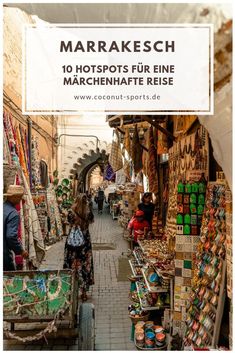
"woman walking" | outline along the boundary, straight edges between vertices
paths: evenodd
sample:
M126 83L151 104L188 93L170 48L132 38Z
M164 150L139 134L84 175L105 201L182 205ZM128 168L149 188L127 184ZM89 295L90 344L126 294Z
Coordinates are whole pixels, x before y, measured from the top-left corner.
M89 228L89 224L94 221L94 216L90 209L86 194L80 194L72 206L72 211L70 214L69 221L71 225L71 233L73 230L73 233L80 232L83 237L82 241L82 245L78 246L73 246L69 240L70 234L67 239L65 246L64 263L64 268L68 268L73 269L77 272L79 281L80 288L82 293L80 298L84 301L88 300L87 299L87 292L90 286L94 284L94 276L93 261L91 241L90 237Z

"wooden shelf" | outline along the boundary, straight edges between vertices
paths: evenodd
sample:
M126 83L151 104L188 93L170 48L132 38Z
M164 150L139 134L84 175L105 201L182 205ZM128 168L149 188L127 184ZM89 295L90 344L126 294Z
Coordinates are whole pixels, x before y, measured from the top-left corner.
M166 293L170 290L160 287L162 286L150 286L150 285L145 273L145 271L142 267L142 273L147 287L149 292L152 293Z

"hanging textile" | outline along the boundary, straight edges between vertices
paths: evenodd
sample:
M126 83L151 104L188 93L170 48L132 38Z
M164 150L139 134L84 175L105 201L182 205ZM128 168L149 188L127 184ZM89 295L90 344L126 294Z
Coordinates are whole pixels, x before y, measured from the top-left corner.
M40 169L39 158L38 141L37 137L32 137L31 152L31 159L32 183L33 187L36 187L41 185L40 176Z
M114 171L113 171L112 167L108 162L108 164L105 171L105 175L104 179L109 181L112 180L115 175Z
M56 195L54 189L52 185L51 185L46 189L47 197L48 215L50 219L50 228L49 241L54 242L61 239L63 234L60 212L59 211L58 204L56 199Z
M124 163L123 170L125 175L127 179L127 181L130 181L131 180L130 167L130 162L128 162L125 158Z
M148 168L149 156L148 151L145 150L143 150L142 158L143 168L143 172L146 177L148 174ZM147 149L148 150L149 148L149 129L148 129L144 136L145 140L144 144Z
M11 165L11 155L7 139L6 132L4 129L3 134L3 162L4 164L8 164Z
M112 141L111 152L109 158L109 162L112 167L113 171L115 172L123 167L122 155L120 143L118 134L115 130L114 135L114 140Z
M168 147L167 136L159 130L158 131L158 135L157 152L159 154L164 154L168 153ZM159 124L162 127L166 129L166 122Z
M158 177L157 158L156 160L157 155L156 146L155 148L153 130L152 125L150 128L149 135L149 149L148 153L149 157L148 168L149 188L149 191L153 193L159 192L158 191Z
M125 128L125 132L123 144L123 148L128 154L130 158L131 155L131 141L128 127L126 130Z
M126 183L126 176L124 172L124 169L123 168L121 169L120 170L116 172L116 179L115 181L117 185L122 185Z
M37 213L39 221L42 234L44 241L45 241L48 234L47 219L47 213L48 215L46 196L46 190L41 188L37 190L33 192L32 191L32 196L33 200Z
M133 163L134 171L136 174L141 170L143 166L142 161L142 154L143 150L140 144L139 139L137 125L135 125L135 128L132 141L132 159Z
M27 161L25 159L24 150L21 138L19 126L16 126L15 131L15 133L16 143L18 147L18 151L17 151L19 159L20 164L25 175L27 179L27 181L29 180L29 176L28 171Z
M26 165L28 171L29 169L29 161L27 141L27 136L26 129L24 129L20 124L19 127L20 135L22 146L24 157L24 158Z
M48 186L49 181L48 174L48 168L47 163L43 160L41 160L39 165L40 173L40 177L41 185L45 188L49 187Z
M25 233L25 238L27 238L27 249L29 253L29 260L36 269L41 262L45 254L44 244L41 230L39 222L38 217L33 201L28 182L23 172L22 174L22 179L25 191L25 199L23 202L23 217Z
M17 152L17 147L14 134L11 118L10 114L6 112L4 112L3 117L4 128L6 136L6 140L7 138L10 154L12 164L13 163L19 163L19 160Z
M143 175L142 171L140 172L136 175L135 181L136 187L136 191L140 192L141 193L145 192L144 191L143 180Z

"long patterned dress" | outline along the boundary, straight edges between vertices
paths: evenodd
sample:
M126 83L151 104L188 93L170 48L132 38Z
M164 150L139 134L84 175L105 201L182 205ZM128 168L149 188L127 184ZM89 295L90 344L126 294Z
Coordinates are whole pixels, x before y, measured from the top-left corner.
M88 222L87 228L83 229L83 232L85 240L85 244L81 247L75 248L68 245L66 240L64 256L64 268L74 269L77 273L79 282L79 287L83 290L88 291L90 286L94 284L94 274L93 259L92 250L91 239L88 227ZM72 225L74 219L72 216L69 220Z

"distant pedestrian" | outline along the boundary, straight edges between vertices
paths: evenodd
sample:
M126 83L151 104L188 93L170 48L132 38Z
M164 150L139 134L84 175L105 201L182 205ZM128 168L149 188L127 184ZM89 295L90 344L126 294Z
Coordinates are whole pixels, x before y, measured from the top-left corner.
M93 210L93 206L92 195L90 194L88 194L87 198L89 206L91 213Z
M23 197L24 193L24 188L19 185L10 185L8 188L7 193L2 196L6 196L6 200L3 205L3 271L16 271L16 266L13 253L16 255L21 255L24 259L28 258L28 252L24 250L22 245L18 238L18 230L20 222L20 217L15 207L15 206L19 204Z
M105 198L104 191L100 188L99 187L98 191L96 199L97 199L98 207L98 214L101 213L102 215L103 209L103 205Z

